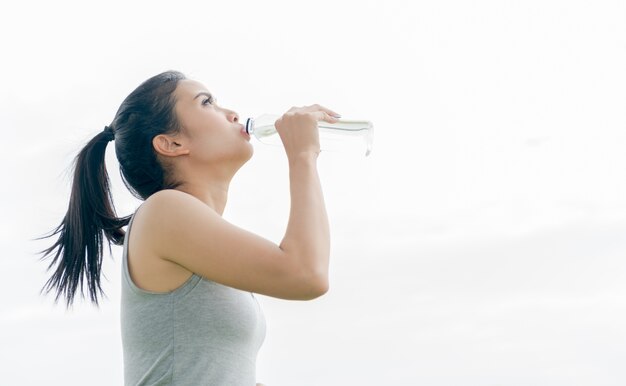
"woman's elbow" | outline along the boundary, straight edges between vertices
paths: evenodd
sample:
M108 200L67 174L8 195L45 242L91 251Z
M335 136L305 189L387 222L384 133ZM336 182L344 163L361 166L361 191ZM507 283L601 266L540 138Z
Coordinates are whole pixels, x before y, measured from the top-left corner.
M320 297L327 293L329 289L329 284L328 275L317 275L310 280L307 290L301 300L312 300Z

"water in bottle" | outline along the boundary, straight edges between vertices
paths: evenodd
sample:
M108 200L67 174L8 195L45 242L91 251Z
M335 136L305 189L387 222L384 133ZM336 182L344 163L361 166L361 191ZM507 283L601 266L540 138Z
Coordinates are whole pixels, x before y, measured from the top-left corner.
M373 140L373 125L371 121L361 120L339 119L334 123L330 123L323 121L318 121L318 125L320 142L320 150L327 151L347 153L358 153L367 156L371 153ZM282 143L274 125L275 121L281 117L280 115L270 114L265 114L255 118L248 118L245 125L247 133L253 136L258 140L263 143L276 146L282 146Z

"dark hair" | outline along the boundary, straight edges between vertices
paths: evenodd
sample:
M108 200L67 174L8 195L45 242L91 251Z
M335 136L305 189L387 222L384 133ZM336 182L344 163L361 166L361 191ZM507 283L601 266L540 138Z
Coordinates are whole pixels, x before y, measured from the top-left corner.
M104 242L103 233L109 243L109 253L111 253L111 242L117 245L123 245L126 232L120 228L129 224L131 216L118 218L115 211L109 186L110 182L105 165L105 153L110 134L102 131L87 143L73 161L74 171L69 207L60 225L49 234L37 239L59 235L58 240L50 247L41 252L41 261L56 250L48 271L56 264L56 269L39 293L56 290L55 304L61 295L65 296L68 308L72 305L77 288L80 283L80 293L84 297L83 282L86 277L90 299L98 307L98 295L104 295L101 285L100 278ZM181 72L168 71L150 78L137 87L122 103L109 127L114 131L116 155L120 165L120 174L125 185L135 197L144 200L157 191L176 188L183 183L174 180L169 166L159 161L151 141L156 135L177 133L181 130L174 109L176 100L173 94L180 80L186 78Z

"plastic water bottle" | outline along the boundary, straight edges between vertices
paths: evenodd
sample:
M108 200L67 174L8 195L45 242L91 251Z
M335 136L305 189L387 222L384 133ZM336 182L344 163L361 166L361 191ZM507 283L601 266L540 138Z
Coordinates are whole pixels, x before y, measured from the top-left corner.
M338 119L337 123L330 123L323 121L318 121L318 125L320 142L320 150L326 151L363 154L367 156L371 153L373 140L373 126L372 122L364 120L358 120ZM247 133L254 137L262 143L275 146L282 146L282 142L278 134L274 125L275 121L281 117L280 115L270 114L265 114L255 118L249 118L246 120L245 129Z

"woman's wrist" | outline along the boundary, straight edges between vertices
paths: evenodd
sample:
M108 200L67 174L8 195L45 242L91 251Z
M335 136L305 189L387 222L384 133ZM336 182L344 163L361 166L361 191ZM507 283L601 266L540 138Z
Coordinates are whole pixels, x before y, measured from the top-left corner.
M288 157L290 167L297 166L302 164L305 165L315 165L317 161L319 155L319 151L305 151L289 156Z

